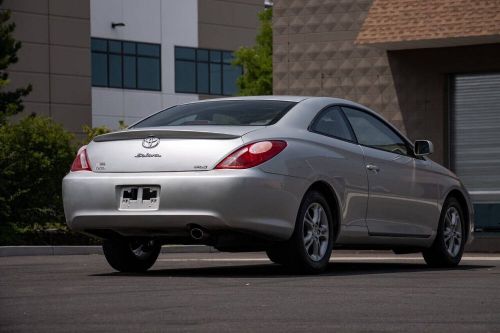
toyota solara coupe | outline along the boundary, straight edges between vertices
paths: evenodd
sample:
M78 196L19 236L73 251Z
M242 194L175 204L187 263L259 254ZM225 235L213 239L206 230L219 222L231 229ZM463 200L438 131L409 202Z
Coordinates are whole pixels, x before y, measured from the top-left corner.
M218 99L178 105L151 115L122 131L98 136L90 143L79 150L70 172L63 180L64 205L67 222L71 229L103 239L103 251L108 262L115 270L133 272L147 270L155 263L163 244L207 244L223 251L266 251L271 261L303 272L316 273L326 269L333 248L390 249L397 253L421 252L428 265L447 267L458 265L473 228L473 209L466 190L456 175L429 159L434 147L430 141L418 140L413 144L395 128L374 112L361 105L342 99L315 97L268 96Z

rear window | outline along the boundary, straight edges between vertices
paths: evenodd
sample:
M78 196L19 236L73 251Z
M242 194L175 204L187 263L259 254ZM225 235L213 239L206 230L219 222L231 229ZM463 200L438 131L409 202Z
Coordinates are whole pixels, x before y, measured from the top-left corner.
M134 125L133 128L167 126L217 125L250 126L267 126L275 123L289 110L296 104L296 102L269 100L233 100L231 101L219 101L195 103L183 105L175 106L155 114Z

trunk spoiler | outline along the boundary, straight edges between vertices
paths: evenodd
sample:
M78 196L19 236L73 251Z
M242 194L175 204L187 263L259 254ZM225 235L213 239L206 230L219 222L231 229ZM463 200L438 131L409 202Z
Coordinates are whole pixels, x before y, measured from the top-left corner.
M122 140L143 139L149 136L153 136L162 139L176 138L177 139L220 139L225 140L239 138L241 135L223 133L186 130L127 130L126 131L114 132L97 136L92 140L95 142L101 142Z

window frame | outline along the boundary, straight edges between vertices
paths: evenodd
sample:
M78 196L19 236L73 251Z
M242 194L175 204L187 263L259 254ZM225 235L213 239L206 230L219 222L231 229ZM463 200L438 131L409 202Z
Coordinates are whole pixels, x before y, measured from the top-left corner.
M352 127L343 111L340 105L336 104L332 104L325 107L321 109L313 119L307 129L309 132L332 138L351 143L357 144L357 138L352 128ZM316 131L313 128L314 126L324 114L328 112L332 108L336 108L340 114L346 125L351 135L354 140L349 140L338 136L332 135L328 135L328 134Z
M405 137L391 124L374 112L355 106L347 104L335 104L339 106L348 122L348 124L354 134L354 136L356 139L356 143L361 146L382 151L398 155L403 156L409 157L417 159L424 159L423 157L419 157L415 156L413 144ZM348 118L345 114L344 108L349 108L372 116L380 121L391 131L398 137L400 138L405 145L407 150L407 154L403 154L387 150L373 146L367 145L360 143L356 135L351 123Z
M100 85L91 83L92 87L120 89L146 91L162 91L162 63L161 59L162 53L162 49L161 44L147 42L128 40L112 39L97 37L91 37L91 43L90 47L91 57L93 53L99 54L103 54L106 56L107 74L106 72L107 80L107 85ZM144 58L157 59L159 64L159 82L158 89L140 88L138 87L139 76L138 57ZM110 85L110 55L120 56L121 62L121 86L119 87ZM125 70L124 72L125 57L134 57L135 65L135 88L125 87ZM138 44L152 45L158 47L159 51L158 56L144 55L138 55ZM96 50L92 50L92 40L100 40L106 42L106 51ZM110 51L109 42L119 42L121 46L121 52ZM134 45L135 53L133 54L124 52L124 43L133 43Z
M195 89L192 91L181 90L177 88L176 79L177 72L174 73L174 87L175 93L194 94L216 96L235 96L230 94L224 94L224 65L232 65L232 62L224 62L224 53L231 53L234 59L234 51L218 49L201 48L186 46L174 45L174 71L176 66L177 61L189 62L194 64L195 81L194 84ZM200 92L198 88L198 63L206 64L208 67L208 92ZM211 75L211 65L220 65L220 93L211 93L212 88ZM176 52L178 48L181 49L189 49L194 50L194 59L180 58L177 57ZM198 60L198 51L207 51L207 60ZM219 52L220 59L217 61L212 61L212 52ZM240 68L242 74L243 72L243 66L235 66Z

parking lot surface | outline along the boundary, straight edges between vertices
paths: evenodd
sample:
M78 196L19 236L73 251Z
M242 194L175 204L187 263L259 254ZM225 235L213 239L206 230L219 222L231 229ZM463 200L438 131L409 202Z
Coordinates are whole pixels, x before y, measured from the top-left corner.
M17 257L0 257L0 332L188 332L195 331L230 332L279 331L294 332L304 331L423 332L441 331L470 332L500 332L500 255L468 254L457 269L428 269L419 255L396 256L389 253L362 252L358 253L336 251L327 272L317 276L292 275L282 268L269 262L263 253L235 254L211 253L196 253L162 254L152 270L144 274L125 274L114 272L100 255Z

